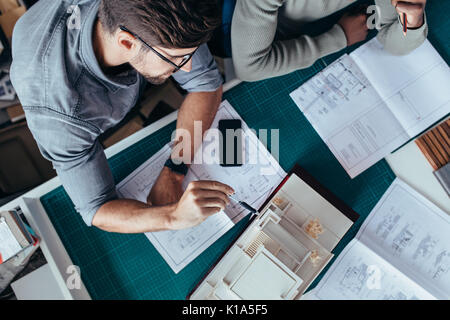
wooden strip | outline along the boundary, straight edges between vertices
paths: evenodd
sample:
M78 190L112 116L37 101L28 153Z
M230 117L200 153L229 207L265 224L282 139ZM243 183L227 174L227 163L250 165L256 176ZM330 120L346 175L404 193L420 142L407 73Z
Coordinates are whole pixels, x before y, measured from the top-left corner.
M450 119L448 120L441 125L441 126L444 130L445 131L447 136L450 136Z
M448 142L447 139L450 140L446 133L442 134L442 133L440 130L440 126L436 127L430 132L438 139L439 142L447 152L450 148L449 140Z
M444 159L439 152L439 151L433 143L432 139L427 135L424 135L423 137L425 142L432 151L433 155L437 158L438 162L437 163L439 167L439 168L445 165L446 163Z
M423 136L415 141L417 145L428 161L434 170L439 170L438 161L434 156L432 152L429 148L425 141L424 142Z
M426 158L433 168L435 170L437 170L445 165L450 162L450 118L443 122L438 126L430 130L415 141L417 145Z
M446 142L447 146L449 146L450 148L450 137L445 131L443 127L443 125L441 125L437 128L440 134Z
M450 160L448 152L445 147L444 144L441 143L439 139L440 135L436 136L434 129L427 134L427 135L431 140L433 144L436 148L438 151L444 162L443 166L444 165L447 164Z
M450 137L445 136L447 135L442 135L441 131L439 130L439 126L432 131L432 132L441 145L444 150L445 150L446 154L450 155Z

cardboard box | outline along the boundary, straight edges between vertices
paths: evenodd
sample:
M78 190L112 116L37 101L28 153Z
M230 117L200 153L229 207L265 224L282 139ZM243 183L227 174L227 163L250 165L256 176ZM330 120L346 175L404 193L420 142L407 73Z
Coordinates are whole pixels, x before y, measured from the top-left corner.
M136 116L120 128L110 136L103 141L103 144L105 148L107 148L124 139L138 131L143 128L143 120L138 116Z
M25 114L23 109L21 105L19 103L18 105L12 106L7 108L6 110L11 121L13 123L17 122L21 120L25 119Z

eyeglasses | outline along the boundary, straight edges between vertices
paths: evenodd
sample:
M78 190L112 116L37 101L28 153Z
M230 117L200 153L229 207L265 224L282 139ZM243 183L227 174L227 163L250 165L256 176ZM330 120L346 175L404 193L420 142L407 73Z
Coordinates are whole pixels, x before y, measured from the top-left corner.
M125 27L124 26L120 26L121 30L129 33L141 42L148 48L153 52L160 58L174 67L177 71L187 64L192 57L196 52L198 48L193 51L192 53L179 57L182 61L178 64L175 63L153 48L153 47L148 44L140 37Z

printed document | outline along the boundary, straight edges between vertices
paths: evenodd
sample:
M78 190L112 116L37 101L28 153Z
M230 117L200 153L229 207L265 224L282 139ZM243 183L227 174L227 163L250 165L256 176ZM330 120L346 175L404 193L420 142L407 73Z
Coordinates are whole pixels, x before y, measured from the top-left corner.
M353 178L420 133L450 113L450 70L447 64L427 40L422 46L405 56L394 56L385 51L379 41L375 38L350 54L343 56L292 93L291 97L350 176Z
M357 235L340 254L312 293L317 299L422 299L450 299L450 216L444 212L401 180L397 178L383 196L361 227Z
M248 203L254 208L258 209L282 181L286 174L275 159L267 150L255 134L250 130L243 120L242 122L243 136L245 140L243 151L244 155L244 164L239 167L223 167L218 164L219 154L205 154L214 149L209 146L214 140L209 140L206 135L203 145L198 152L202 152L205 160L208 156L216 159L210 163L195 163L191 165L182 186L186 188L189 182L197 180L215 180L229 185L236 191L235 198ZM230 204L224 211L210 217L201 224L195 227L183 230L146 233L147 237L176 274L180 271L249 213L232 200ZM135 199L144 202L163 167L166 160L170 157L171 148L167 145L116 186L119 194L123 198ZM217 129L219 120L226 119L242 119L228 102L224 101L221 105L211 127ZM256 160L250 154L259 156ZM200 158L198 153L196 159Z

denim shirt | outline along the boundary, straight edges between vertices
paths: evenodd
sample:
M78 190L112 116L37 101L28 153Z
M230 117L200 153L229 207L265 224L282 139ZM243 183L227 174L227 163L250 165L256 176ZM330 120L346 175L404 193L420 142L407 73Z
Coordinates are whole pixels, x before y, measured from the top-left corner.
M52 162L63 186L86 224L90 226L96 212L104 203L117 198L115 184L102 147L98 140L99 135L119 123L136 103L145 84L145 79L134 70L129 70L115 76L106 76L101 69L94 53L92 40L93 30L97 17L100 0L40 0L16 23L13 35L13 61L10 74L12 83L24 108L28 125L43 156ZM172 77L188 92L214 91L220 87L222 80L213 58L206 45L200 46L193 58L191 72L178 71Z

